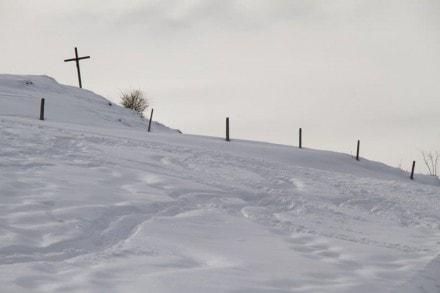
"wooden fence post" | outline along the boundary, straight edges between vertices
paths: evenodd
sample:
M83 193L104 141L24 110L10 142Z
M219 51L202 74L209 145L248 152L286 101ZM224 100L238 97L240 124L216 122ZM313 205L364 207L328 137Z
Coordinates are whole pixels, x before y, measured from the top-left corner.
M358 140L357 143L357 149L356 156L356 160L359 161L359 157L360 145L360 140Z
M148 130L148 132L151 132L151 125L153 116L153 112L154 110L152 107L149 121Z
M415 165L416 161L413 161L411 175L410 179L411 177L411 180L414 180L414 175Z
M302 148L302 128L299 128L299 148Z
M43 98L41 98L40 109L40 120L44 120L44 115L45 99Z
M227 117L226 120L226 141L230 141L230 137L229 126L229 117Z

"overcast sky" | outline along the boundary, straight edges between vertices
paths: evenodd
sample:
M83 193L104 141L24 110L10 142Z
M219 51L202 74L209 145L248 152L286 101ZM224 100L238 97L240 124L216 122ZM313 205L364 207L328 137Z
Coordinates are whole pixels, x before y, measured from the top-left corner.
M361 139L361 155L409 170L412 159L420 161L419 151L440 149L440 1L436 0L149 0L114 1L110 0L53 0L15 1L0 0L0 73L49 75L62 84L78 85L74 63L63 63L64 59L73 57L76 45L81 56L90 55L92 59L81 61L83 87L118 102L121 89L139 88L147 93L155 110L155 120L188 133L215 136L224 136L224 117L231 117L231 137L297 145L298 127L304 128L304 146L354 154L357 140Z

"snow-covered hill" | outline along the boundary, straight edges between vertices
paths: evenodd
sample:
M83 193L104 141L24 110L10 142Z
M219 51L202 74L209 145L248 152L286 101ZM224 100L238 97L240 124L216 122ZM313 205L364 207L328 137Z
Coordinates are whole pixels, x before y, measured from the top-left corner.
M81 89L75 87L60 85L52 78L45 76L30 76L0 75L0 96L1 100L0 115L4 116L28 118L39 118L40 102L41 98L45 98L45 119L49 121L55 121L59 123L65 123L90 126L102 126L112 128L123 129L129 128L143 129L147 128L145 120L141 119L139 115L132 111L124 108L113 105L110 101L87 90ZM162 132L173 131L161 125L156 123L153 128Z
M406 172L364 159L357 163L350 155L262 143L236 140L229 143L222 139L179 134L159 124L153 125L153 133L146 132L147 121L91 92L58 84L49 77L0 75L0 268L2 292L388 292L440 292L440 185L435 178L418 174L413 182ZM46 121L38 121L40 97L46 98Z

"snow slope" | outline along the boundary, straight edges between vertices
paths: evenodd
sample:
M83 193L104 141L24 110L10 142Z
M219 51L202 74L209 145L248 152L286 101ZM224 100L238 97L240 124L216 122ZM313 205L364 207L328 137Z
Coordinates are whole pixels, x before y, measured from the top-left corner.
M0 115L13 117L32 118L39 118L40 104L41 98L45 98L45 119L47 120L79 125L113 127L120 127L121 124L132 128L146 128L145 121L132 111L121 107L116 107L109 101L102 97L97 95L92 92L74 87L61 85L51 78L46 76L27 76L5 75L0 75L0 96L1 100ZM162 125L156 124L155 129L159 128L163 132L168 129Z
M2 292L337 292L440 292L440 183L434 178L417 174L413 182L406 172L364 159L358 162L348 155L286 146L237 140L227 143L223 139L183 135L156 123L151 133L146 132L147 121L91 92L58 84L50 77L0 75L0 273ZM47 98L46 121L38 121L39 97Z

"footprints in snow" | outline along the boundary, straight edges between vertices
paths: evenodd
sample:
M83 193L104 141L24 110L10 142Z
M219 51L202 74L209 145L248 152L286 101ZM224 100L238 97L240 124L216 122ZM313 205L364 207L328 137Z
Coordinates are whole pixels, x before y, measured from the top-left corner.
M341 253L341 249L337 247L331 246L328 241L321 237L317 237L312 235L302 234L298 234L290 237L287 241L292 244L292 249L306 257L323 261L331 262L335 263L344 261Z

